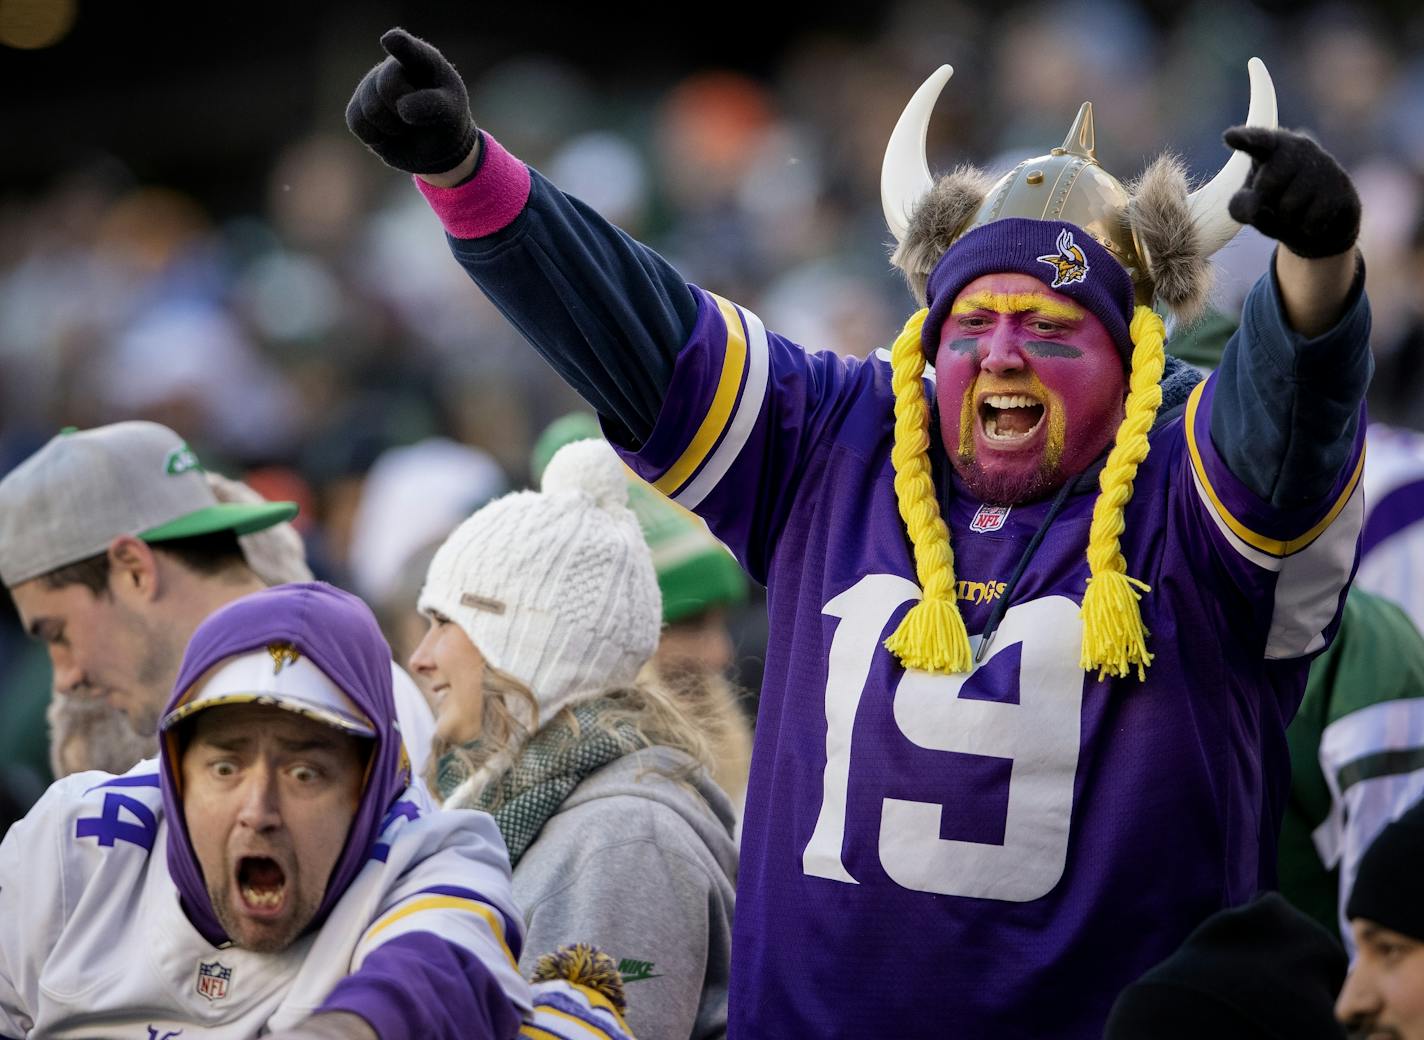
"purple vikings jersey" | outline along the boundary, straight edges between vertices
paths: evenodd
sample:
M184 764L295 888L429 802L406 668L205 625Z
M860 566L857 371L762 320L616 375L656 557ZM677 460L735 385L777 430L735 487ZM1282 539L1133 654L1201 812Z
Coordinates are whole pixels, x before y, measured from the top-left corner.
M1355 562L1361 514L1362 435L1330 495L1288 515L1260 500L1227 470L1209 436L1215 377L1197 387L1184 413L1159 425L1135 483L1121 544L1131 573L1152 586L1141 604L1155 658L1145 678L1100 681L1078 667L1088 531L1096 489L1071 495L1025 569L994 638L969 676L906 672L881 644L921 593L893 490L890 364L808 352L768 331L753 313L697 289L700 310L693 334L678 358L655 429L628 464L675 501L700 513L769 592L770 637L742 841L729 1030L736 1037L1096 1037L1116 992L1170 952L1212 911L1243 902L1272 882L1276 838L1290 775L1284 730L1298 704L1310 656L1330 640ZM987 511L955 481L948 513L960 607L974 643L1050 505L1047 501Z

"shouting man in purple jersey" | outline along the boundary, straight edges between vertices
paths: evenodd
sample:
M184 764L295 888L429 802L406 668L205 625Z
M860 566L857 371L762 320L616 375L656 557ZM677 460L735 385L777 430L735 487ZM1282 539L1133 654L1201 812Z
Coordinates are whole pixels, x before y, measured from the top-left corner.
M1275 129L1275 99L1265 68L1253 61L1249 124L1226 135L1236 153L1213 182L1191 193L1179 165L1159 159L1132 195L1095 163L1091 110L1085 105L1064 144L993 183L964 171L932 182L923 162L924 127L948 68L919 91L892 137L882 187L900 266L923 304L885 357L863 362L806 350L767 330L752 312L685 282L664 260L565 195L475 127L460 76L433 47L396 29L382 38L389 57L364 77L346 111L350 127L387 163L417 175L461 265L539 351L599 411L605 432L640 476L703 517L768 591L771 629L743 834L729 1017L732 1036L1097 1037L1116 992L1174 949L1199 921L1270 886L1289 770L1284 731L1300 697L1310 657L1330 642L1357 553L1362 395L1370 373L1356 194L1341 168L1308 138ZM1218 372L1201 384L1164 351L1164 326L1151 304L1185 315L1206 296L1207 257L1239 229L1247 221L1281 242Z

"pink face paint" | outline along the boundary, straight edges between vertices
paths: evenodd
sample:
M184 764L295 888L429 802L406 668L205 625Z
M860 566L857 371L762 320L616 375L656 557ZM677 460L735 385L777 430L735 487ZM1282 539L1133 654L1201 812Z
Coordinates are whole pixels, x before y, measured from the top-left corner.
M1015 504L1045 496L1088 467L1109 446L1123 417L1126 376L1115 343L1098 318L1028 274L1004 273L981 276L962 289L943 327L935 362L941 435L957 472L977 498L995 504Z

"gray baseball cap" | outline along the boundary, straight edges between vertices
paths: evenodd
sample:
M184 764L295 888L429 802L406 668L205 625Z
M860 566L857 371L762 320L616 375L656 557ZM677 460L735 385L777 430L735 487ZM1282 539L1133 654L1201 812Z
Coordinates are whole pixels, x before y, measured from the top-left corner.
M241 536L295 517L297 506L292 502L220 503L209 486L197 457L177 433L159 424L145 421L126 421L83 431L65 430L0 480L0 580L8 588L103 552L114 538L127 533L152 543L229 530Z

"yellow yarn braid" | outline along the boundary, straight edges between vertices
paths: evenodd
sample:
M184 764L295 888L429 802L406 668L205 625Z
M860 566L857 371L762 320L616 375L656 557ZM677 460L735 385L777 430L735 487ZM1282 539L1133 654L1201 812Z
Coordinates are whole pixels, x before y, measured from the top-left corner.
M929 461L929 410L922 384L925 361L921 345L921 330L928 310L922 309L910 317L891 348L895 424L892 453L898 509L912 540L917 576L924 597L908 613L884 645L909 669L946 674L971 671L972 659L966 629L958 609L949 532L939 510Z
M1137 306L1130 327L1133 350L1124 418L1100 478L1100 493L1094 505L1087 554L1090 572L1080 612L1084 623L1080 666L1089 671L1097 668L1099 680L1106 675L1125 677L1134 666L1141 682L1153 656L1146 648L1147 631L1142 621L1139 604L1142 592L1150 592L1150 586L1128 575L1119 540L1125 528L1124 509L1132 497L1135 474L1149 452L1148 435L1161 403L1160 381L1165 363L1163 320L1148 307Z

